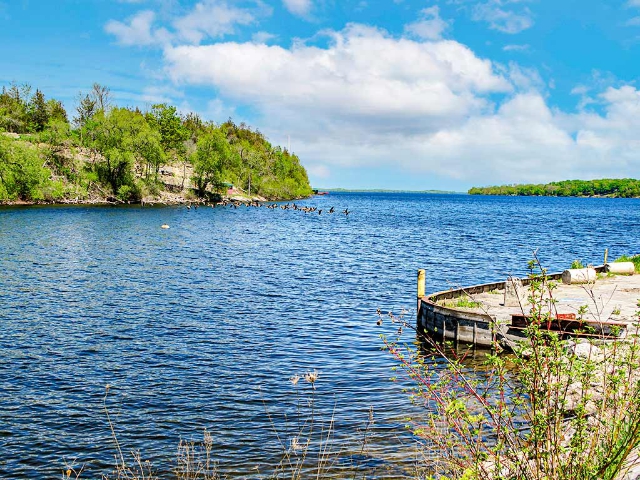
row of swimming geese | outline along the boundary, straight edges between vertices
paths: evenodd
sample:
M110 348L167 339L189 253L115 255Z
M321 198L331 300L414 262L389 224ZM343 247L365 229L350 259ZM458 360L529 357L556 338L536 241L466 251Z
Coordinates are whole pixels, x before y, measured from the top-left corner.
M317 212L320 216L325 210L312 207L300 206L295 203L288 203L284 205L280 205L276 203L270 204L264 204L256 201L248 202L250 203L244 202L225 200L215 203L209 205L213 208L218 207L228 207L237 209L237 208L242 206L259 208L264 207L271 209L294 210L301 211L305 213ZM200 204L194 203L196 204L189 204L185 207L190 211L192 207L196 210ZM336 213L336 209L332 206L326 212L330 214ZM352 212L345 208L341 213L347 216Z

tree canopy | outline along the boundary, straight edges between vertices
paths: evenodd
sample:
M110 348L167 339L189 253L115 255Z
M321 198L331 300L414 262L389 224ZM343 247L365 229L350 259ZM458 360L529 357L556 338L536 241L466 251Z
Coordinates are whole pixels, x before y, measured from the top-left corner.
M120 201L136 201L146 194L153 194L167 187L161 174L163 169L182 172L182 187L200 196L214 195L226 191L226 185L231 184L252 194L272 199L285 199L307 196L312 193L306 172L297 156L277 146L272 146L261 132L242 123L237 125L231 119L219 124L201 119L196 113L181 114L176 107L166 104L155 104L147 111L114 105L108 88L95 83L89 93L80 93L77 98L77 107L71 123L62 103L27 85L13 84L0 92L0 201L15 200L42 200L53 201L71 196L85 198L93 188Z
M509 185L471 188L468 193L474 195L500 195L523 196L571 196L578 197L601 196L630 198L635 197L640 197L640 180L626 178L622 179L572 180L561 181L544 184L517 184Z

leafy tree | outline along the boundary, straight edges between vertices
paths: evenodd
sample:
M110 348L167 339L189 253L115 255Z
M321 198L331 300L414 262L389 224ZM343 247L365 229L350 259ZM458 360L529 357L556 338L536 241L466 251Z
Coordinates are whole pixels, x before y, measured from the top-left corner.
M199 193L203 195L209 185L216 185L222 182L221 177L223 171L225 167L229 162L233 154L232 150L224 135L221 131L216 129L204 135L197 143L197 149L195 153L191 158L194 169L194 174L192 179Z
M49 121L59 122L63 122L68 124L68 120L67 113L63 105L60 101L53 99L49 99L47 102L47 110Z
M100 154L100 160L95 164L100 178L110 185L114 194L118 194L120 188L126 185L128 192L134 184L132 168L135 160L135 147L134 140L142 128L143 117L135 114L126 108L115 108L106 113L101 110L94 116L91 126L92 140L92 145L96 152Z
M176 107L165 105L167 104L155 104L147 115L147 120L152 127L160 132L161 138L160 140L166 156L174 160L182 160L183 166L183 182L182 187L184 190L184 177L186 177L186 147L185 143L189 138L189 131L183 124L182 120L178 114Z

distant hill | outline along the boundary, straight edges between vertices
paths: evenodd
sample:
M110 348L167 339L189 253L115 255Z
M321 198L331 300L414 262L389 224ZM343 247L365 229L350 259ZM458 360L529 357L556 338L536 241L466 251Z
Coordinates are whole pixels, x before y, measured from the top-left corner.
M627 178L623 179L570 180L540 184L519 184L484 187L473 187L467 192L472 195L497 195L520 196L545 196L568 197L590 197L633 198L640 197L640 180Z

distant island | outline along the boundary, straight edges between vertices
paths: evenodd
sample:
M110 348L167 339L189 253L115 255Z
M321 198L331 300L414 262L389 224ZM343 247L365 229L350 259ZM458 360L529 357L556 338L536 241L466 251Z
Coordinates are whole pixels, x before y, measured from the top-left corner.
M113 104L109 88L96 84L88 94L78 94L78 105L71 120L62 103L27 85L12 84L9 88L3 87L0 96L0 204L32 203L171 203L198 202L228 197L241 199L274 200L309 197L312 193L307 174L298 157L284 148L272 145L260 132L242 123L236 124L230 119L220 124L205 120L195 113L180 113L176 107L163 103L154 104L146 111Z
M635 198L640 197L640 180L626 178L622 179L570 180L540 184L519 184L484 187L473 187L467 192L471 195L497 195L520 196L544 196L567 197L599 197L622 198Z
M368 193L417 193L440 194L464 194L464 192L459 192L439 190L405 190L383 189L357 189L335 188L327 188L323 189L319 189L319 191L330 192L339 192Z

